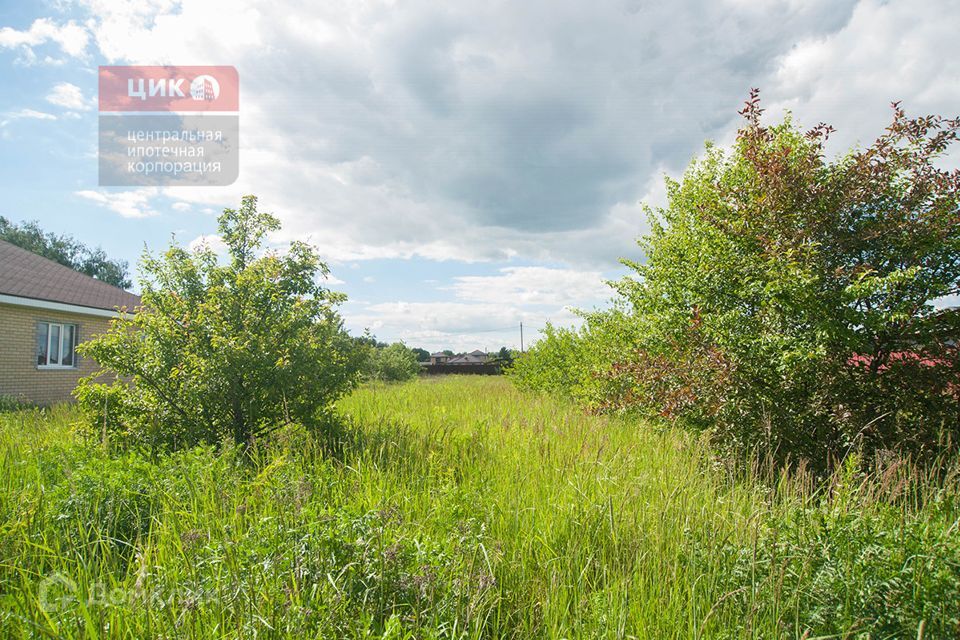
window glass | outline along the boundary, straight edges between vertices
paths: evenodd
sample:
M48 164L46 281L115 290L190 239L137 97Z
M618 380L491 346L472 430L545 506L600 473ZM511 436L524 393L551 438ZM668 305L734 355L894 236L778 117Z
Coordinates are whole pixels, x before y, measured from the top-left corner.
M60 364L60 342L61 338L60 333L61 325L51 324L50 329L49 364Z
M74 366L75 331L75 325L63 325L62 354L61 363L66 366Z
M52 366L75 367L77 359L75 351L77 339L77 325L42 322L37 322L36 354L38 366Z
M46 323L38 323L37 328L37 365L47 365L48 336L48 328L50 326Z

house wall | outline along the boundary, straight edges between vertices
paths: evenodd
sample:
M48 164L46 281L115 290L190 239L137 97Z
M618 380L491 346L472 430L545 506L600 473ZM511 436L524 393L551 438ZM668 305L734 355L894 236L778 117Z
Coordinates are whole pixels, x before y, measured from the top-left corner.
M96 363L90 359L77 356L77 366L66 369L40 369L36 363L36 347L37 323L44 321L77 324L77 343L79 344L108 329L111 318L0 304L0 396L6 396L41 405L46 405L72 400L71 392L80 378L92 374L97 368Z

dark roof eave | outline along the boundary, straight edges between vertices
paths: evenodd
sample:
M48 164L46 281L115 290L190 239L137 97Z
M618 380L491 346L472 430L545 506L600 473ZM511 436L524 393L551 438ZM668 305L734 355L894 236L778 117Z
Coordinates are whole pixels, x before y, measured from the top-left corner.
M139 305L134 307L115 307L95 306L80 304L45 298L34 297L11 293L0 292L0 296L4 296L10 298L16 298L24 300L32 300L34 301L84 309L88 309L92 311L103 311L120 313L123 308L129 313L134 312L139 308Z

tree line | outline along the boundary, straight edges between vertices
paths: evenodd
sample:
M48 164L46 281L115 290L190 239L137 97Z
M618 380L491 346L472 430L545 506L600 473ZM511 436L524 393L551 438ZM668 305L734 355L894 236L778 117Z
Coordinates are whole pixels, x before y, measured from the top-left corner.
M0 215L0 239L65 266L122 289L129 289L132 284L129 275L127 261L109 259L101 247L91 248L71 236L44 231L36 221L16 223Z

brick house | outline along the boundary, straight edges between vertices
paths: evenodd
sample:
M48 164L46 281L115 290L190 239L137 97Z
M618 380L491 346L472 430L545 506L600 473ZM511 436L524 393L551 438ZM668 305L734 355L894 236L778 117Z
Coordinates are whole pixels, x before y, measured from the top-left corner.
M473 352L461 354L452 358L448 362L448 364L455 365L464 365L468 366L475 365L482 365L488 363L488 357L485 352L478 350L474 350Z
M75 354L76 345L108 328L111 318L116 317L122 308L132 310L140 304L139 296L95 279L8 243L0 239L0 395L42 405L71 400L71 392L79 379L95 371L96 363Z
M446 364L455 365L480 365L488 363L488 357L486 353L478 350L453 356L441 352L437 352L430 355L430 365L436 365Z

